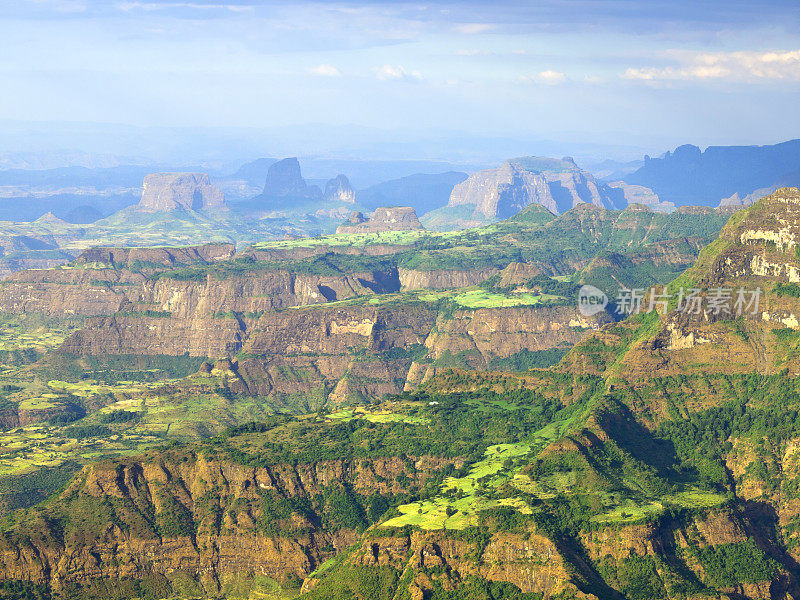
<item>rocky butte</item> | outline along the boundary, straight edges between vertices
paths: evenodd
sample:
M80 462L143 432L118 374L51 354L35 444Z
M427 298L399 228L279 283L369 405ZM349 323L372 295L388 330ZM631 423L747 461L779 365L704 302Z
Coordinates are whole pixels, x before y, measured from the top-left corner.
M330 180L326 183L324 198L327 201L333 201L351 203L356 202L355 192L348 178L344 174L340 174Z
M281 160L273 164L269 168L262 196L269 197L319 198L323 195L317 186L309 186L302 176L299 162L296 157Z
M199 173L154 173L144 177L142 199L136 209L157 212L167 212L183 210L197 210L226 208L224 194L215 186L211 184L207 174Z

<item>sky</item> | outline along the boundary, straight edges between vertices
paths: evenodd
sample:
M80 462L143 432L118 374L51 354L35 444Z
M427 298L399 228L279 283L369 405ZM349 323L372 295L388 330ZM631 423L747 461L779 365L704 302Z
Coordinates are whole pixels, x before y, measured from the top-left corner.
M673 147L678 144L768 144L800 136L800 3L796 1L601 0L360 2L229 0L0 0L0 116L4 123L56 122L113 124L143 128L212 129L217 132L271 131L287 149L304 144L318 132L328 152L338 147L367 152L391 141L400 153L450 158L466 147L506 140L508 152L530 140L552 140L568 145L596 145L620 156Z

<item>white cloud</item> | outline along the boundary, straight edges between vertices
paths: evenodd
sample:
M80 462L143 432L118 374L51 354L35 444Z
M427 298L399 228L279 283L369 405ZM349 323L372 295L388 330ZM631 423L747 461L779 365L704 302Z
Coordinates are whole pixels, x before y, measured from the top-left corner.
M735 81L800 80L800 50L793 51L753 52L746 51L709 53L682 52L672 52L667 55L679 64L675 66L657 67L631 67L621 74L621 78L649 82L691 80L728 80Z
M328 77L340 77L342 74L340 70L336 67L332 65L328 64L320 64L310 69L310 72L315 75L323 76Z
M376 67L374 70L377 78L382 81L393 80L418 81L422 79L422 74L418 71L407 71L403 66L397 65L397 66L386 64L380 67Z
M253 6L238 4L206 4L195 2L154 2L126 1L116 4L119 9L127 12L135 10L152 11L178 9L205 10L226 10L232 12L252 12Z
M564 73L552 70L546 70L538 73L538 74L531 76L524 75L519 78L520 81L526 83L539 83L547 85L557 85L566 82L567 78Z
M454 26L454 30L458 33L466 35L475 35L485 33L493 30L497 27L493 24L481 23L465 23Z
M459 56L489 56L494 53L486 50L470 49L459 49L456 54Z

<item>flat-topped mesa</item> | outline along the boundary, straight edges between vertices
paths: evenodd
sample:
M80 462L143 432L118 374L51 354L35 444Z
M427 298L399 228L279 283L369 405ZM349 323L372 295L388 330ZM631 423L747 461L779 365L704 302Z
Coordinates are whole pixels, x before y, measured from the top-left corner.
M337 234L372 233L386 231L396 231L419 230L424 229L418 218L414 209L410 207L378 207L369 220L363 220L363 215L355 211L351 214L349 220L337 228Z
M215 186L211 184L208 175L203 173L155 173L144 176L142 199L136 209L156 212L190 210L218 209L225 207L225 199L223 193Z

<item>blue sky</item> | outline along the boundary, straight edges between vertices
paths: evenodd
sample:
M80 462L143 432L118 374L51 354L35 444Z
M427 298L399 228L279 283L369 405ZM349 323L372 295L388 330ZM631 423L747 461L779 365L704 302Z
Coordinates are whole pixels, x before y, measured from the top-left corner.
M5 0L0 3L0 117L10 120L99 122L164 127L279 128L313 125L346 132L347 128L396 132L398 136L458 134L478 139L508 136L666 149L672 143L689 142L700 144L769 143L800 136L800 2L695 2L555 0L540 2L292 2L244 0Z

